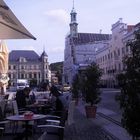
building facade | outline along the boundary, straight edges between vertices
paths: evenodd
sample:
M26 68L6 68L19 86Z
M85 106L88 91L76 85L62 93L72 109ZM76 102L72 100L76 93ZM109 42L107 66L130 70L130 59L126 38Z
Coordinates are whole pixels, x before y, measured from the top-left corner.
M86 64L90 64L91 62L95 62L96 56L95 58L95 53L98 49L103 47L107 45L109 40L110 40L110 36L109 34L93 33L80 33L78 32L78 28L77 17L76 19L77 14L74 8L74 6L70 14L71 18L70 27L70 34L67 35L65 39L65 46L64 55L63 74L63 83L67 83L71 84L73 79L73 77L78 70L79 70L80 66Z
M118 83L116 77L117 75L125 70L125 66L123 63L123 58L131 54L130 49L126 44L129 41L127 40L132 40L134 37L134 31L138 28L139 24L135 25L127 25L125 22L124 24L121 18L117 21L117 22L112 25L112 36L108 46L105 48L99 49L96 53L96 62L102 70L103 72L102 79L102 83L103 87L117 87L118 85Z
M40 57L35 51L23 50L14 50L9 53L9 68L8 72L9 78L10 78L9 83L11 86L15 86L17 79L28 79L30 85L33 86L38 85L42 82L50 82L51 78L51 73L49 69L48 56L44 50Z

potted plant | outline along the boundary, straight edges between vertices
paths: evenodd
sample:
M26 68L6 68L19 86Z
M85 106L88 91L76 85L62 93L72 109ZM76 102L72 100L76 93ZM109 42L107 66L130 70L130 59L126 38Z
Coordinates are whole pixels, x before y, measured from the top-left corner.
M78 105L79 91L79 74L78 73L74 76L72 84L72 91L71 89L72 93L72 97L75 101L75 104Z
M86 111L86 114L88 118L94 118L96 117L96 113L97 103L99 103L101 99L100 96L99 83L100 85L100 78L102 73L97 64L96 63L92 63L92 64L88 66L84 72L83 77L82 75L82 80L79 80L83 83L82 84L80 87L82 88L83 95L87 104L85 107Z

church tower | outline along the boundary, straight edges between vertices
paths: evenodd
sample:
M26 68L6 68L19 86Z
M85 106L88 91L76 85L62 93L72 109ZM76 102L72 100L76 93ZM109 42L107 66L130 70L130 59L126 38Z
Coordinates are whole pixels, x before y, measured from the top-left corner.
M70 14L71 16L70 30L71 37L77 37L78 29L77 30L78 26L77 28L78 24L76 18L77 13L76 12L74 6L74 0L73 1L73 7Z
M45 48L41 55L42 66L42 70L41 75L43 83L44 82L48 82L49 81L49 77L48 72L49 74L49 69L48 56L46 52L45 53Z

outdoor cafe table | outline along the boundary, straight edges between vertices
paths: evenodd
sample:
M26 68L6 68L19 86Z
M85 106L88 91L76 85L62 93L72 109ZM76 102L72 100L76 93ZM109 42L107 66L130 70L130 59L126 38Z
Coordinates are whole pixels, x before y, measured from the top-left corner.
M42 119L46 117L46 115L39 114L35 114L30 118L25 118L24 115L16 115L7 117L7 120L14 121L21 121L25 122L25 140L28 140L28 132L29 130L28 129L29 121L32 121Z
M43 103L44 104L48 102L50 100L47 98L45 99L37 99L38 104L39 103Z
M31 104L26 106L27 110L29 110L33 112L35 112L40 114L44 114L44 109L50 109L51 108L51 104L50 103L46 103L45 105L45 103L43 104L37 103L39 104Z
M32 105L27 105L26 108L31 111L37 113L42 114L42 110L44 106L45 108L45 105L43 104L30 104Z

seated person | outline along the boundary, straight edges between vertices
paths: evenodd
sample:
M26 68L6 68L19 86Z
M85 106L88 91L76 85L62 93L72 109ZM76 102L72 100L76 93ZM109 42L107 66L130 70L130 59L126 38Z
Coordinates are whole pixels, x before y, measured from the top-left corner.
M21 108L25 108L28 103L29 105L29 97L30 89L31 88L27 87L21 90L17 90L16 96L15 100L16 99L19 110Z
M26 106L26 95L25 95L23 90L17 90L16 94L16 98L15 98L17 102L18 107L19 109L27 107Z
M34 92L31 90L29 94L29 104L34 104L36 102L36 98Z
M52 99L52 103L54 108L54 111L56 111L55 115L59 116L63 115L60 113L63 113L61 112L67 109L66 107L66 103L63 97L63 94L62 94L57 90L58 89L53 86L53 90L49 90L51 91L52 98L50 99Z

